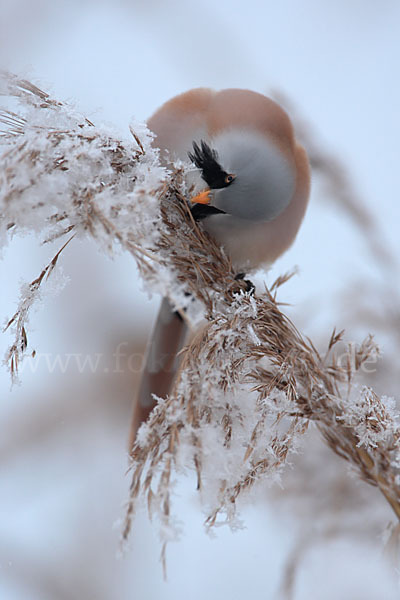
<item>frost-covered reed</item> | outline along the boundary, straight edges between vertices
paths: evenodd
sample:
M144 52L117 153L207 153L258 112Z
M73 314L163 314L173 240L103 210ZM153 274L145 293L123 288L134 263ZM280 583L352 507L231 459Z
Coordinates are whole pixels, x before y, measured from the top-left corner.
M152 136L142 125L131 125L132 140L124 140L107 128L96 126L67 105L54 100L30 83L4 72L0 89L13 103L1 112L0 228L3 244L13 232L34 231L43 242L60 239L62 248L37 279L23 289L19 309L6 325L14 330L15 338L8 355L12 376L29 348L28 321L30 306L40 294L65 245L82 236L91 236L109 253L116 244L132 254L150 291L167 296L186 320L199 328L184 352L176 383L167 398L160 399L148 422L141 427L131 457L132 484L123 536L127 538L137 503L145 498L150 513L159 516L164 546L176 533L171 496L175 473L193 469L197 474L197 486L208 512L207 528L221 521L236 525L236 500L261 479L277 480L292 454L296 452L310 421L316 425L330 449L348 462L363 480L378 487L400 520L399 438L400 432L396 410L390 398L380 397L362 383L361 367L379 351L370 336L352 351L345 365L335 356L335 348L344 333L333 333L324 353L318 352L311 341L301 334L281 310L276 295L286 276L262 293L247 293L245 281L237 280L228 257L191 217L184 165L177 165L174 171L167 171L159 164L157 151L151 146Z

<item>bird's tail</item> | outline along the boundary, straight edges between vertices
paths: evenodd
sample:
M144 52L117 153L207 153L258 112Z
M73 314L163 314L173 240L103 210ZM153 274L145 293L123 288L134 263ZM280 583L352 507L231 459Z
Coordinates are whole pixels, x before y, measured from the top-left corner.
M162 301L152 335L148 343L146 360L133 410L129 440L129 451L131 452L140 425L145 421L156 404L153 394L159 397L164 397L169 393L178 368L179 360L177 355L183 346L187 331L186 324L180 315L173 310L168 300L165 297Z

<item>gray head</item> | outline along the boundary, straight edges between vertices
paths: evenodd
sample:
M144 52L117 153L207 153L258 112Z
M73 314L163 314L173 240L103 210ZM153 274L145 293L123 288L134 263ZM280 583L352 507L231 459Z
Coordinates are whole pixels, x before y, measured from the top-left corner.
M247 220L260 222L273 220L288 206L293 196L296 182L295 169L280 151L277 146L264 135L251 130L231 129L218 134L206 143L194 144L194 152L188 155L202 173L202 177L212 191L212 205L228 214Z

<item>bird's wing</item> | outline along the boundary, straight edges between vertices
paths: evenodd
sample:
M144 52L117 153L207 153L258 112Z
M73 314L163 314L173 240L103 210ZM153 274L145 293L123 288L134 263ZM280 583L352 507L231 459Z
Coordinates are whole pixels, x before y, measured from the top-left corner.
M210 105L217 92L207 88L198 88L179 95L162 105L147 122L149 129L156 134L155 146L161 149L162 159L169 162L179 158L187 161L187 153L192 147L193 140L208 139L207 115ZM165 153L166 149L170 153L169 156Z
M176 373L179 361L177 355L184 343L187 330L187 326L180 315L172 309L168 300L165 297L162 301L152 335L148 343L146 361L142 373L140 385L134 405L129 440L129 451L131 451L135 441L137 431L141 424L145 421L156 404L152 394L164 398L169 392Z

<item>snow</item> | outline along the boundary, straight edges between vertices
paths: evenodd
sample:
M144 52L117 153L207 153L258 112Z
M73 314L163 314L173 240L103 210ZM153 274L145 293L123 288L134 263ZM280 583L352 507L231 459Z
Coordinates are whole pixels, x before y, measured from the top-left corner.
M74 97L84 114L98 123L105 117L125 132L132 113L142 120L171 95L197 85L249 87L264 92L273 87L283 88L322 131L325 142L339 151L353 173L361 194L371 206L390 246L398 253L399 206L396 197L399 85L393 74L397 68L399 6L392 2L380 5L356 1L349 3L322 4L310 1L300 6L288 1L273 5L253 1L243 9L242 3L151 3L139 10L127 3L66 3L57 7L45 1L32 13L29 2L8 2L8 36L0 36L11 58L7 65L19 72L18 63L32 63L37 77L54 86L56 98ZM79 532L100 530L103 536L92 540L88 553L103 552L92 574L108 580L105 596L160 598L210 597L257 598L273 597L279 585L278 576L292 541L290 526L263 501L241 512L248 530L234 534L222 529L212 544L203 533L196 499L188 502L192 481L177 488L186 537L169 550L169 583L163 584L158 560L159 546L144 519L136 527L132 560L115 568L113 553L104 550L108 525L120 512L119 503L124 500L123 447L129 409L112 432L73 429L72 440L80 435L81 452L65 465L58 454L59 435L28 461L14 464L7 485L7 514L12 516L8 538L3 527L3 539L27 542L32 555L40 554L44 566L54 554L54 566L65 573L88 563L87 556L80 554ZM316 195L296 244L274 268L269 280L298 263L302 272L281 290L285 300L292 302L310 332L330 331L335 324L341 325L342 314L336 296L361 273L377 282L385 276L365 251L365 244L335 205L325 208ZM377 543L334 543L316 550L304 564L295 598L399 597L391 573L377 558ZM112 267L103 266L107 275L82 276L92 297L84 316L90 321L91 309L110 316L114 323L130 323L135 310L139 327L150 318L145 294L139 302L131 293L142 284L127 282L128 259L117 257ZM2 315L15 313L12 303L19 296L14 271L21 273L25 281L31 281L51 258L30 238L12 241L12 253L7 252L7 287ZM39 410L38 399L32 395L33 378L23 379L21 392L33 397L31 402L15 394L8 396L9 377L3 376L6 423L14 413L20 422L25 410L32 415ZM57 348L66 333L46 329L46 321L54 329L75 302L76 294L53 321L49 310L31 320L40 344L47 340ZM26 497L27 473L32 473L28 488L36 480L41 493L31 512L21 521L24 508L14 500ZM91 272L105 259L83 245L74 254L76 264L91 253ZM16 592L17 586L8 585L7 598L42 598L41 591ZM82 526L86 507L96 505L99 511L90 528ZM67 559L54 545L54 531L61 542L71 544ZM68 473L69 495L54 476L54 471ZM362 443L377 443L368 430L359 432ZM47 412L54 411L60 396L51 392ZM19 566L16 559L1 564L7 573ZM36 224L39 229L48 213L38 211ZM66 272L71 278L77 276L72 259ZM84 483L94 464L96 473L89 484ZM16 249L20 248L25 264L17 263ZM101 333L94 326L88 336L91 340ZM74 515L64 507L74 498ZM100 287L103 276L108 278L110 289ZM93 149L91 168L99 157ZM71 437L65 435L64 446L69 448ZM111 199L104 194L101 199L105 206ZM19 428L15 425L12 434L18 439ZM162 286L171 284L166 273ZM56 183L62 190L62 174ZM89 457L87 464L82 464L82 456ZM50 475L42 466L53 467ZM43 190L37 186L38 200Z

